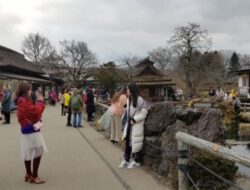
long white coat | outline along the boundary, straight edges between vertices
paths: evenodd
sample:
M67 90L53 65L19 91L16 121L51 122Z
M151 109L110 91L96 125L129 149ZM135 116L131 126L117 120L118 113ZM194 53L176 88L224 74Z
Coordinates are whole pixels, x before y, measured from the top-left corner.
M132 153L135 153L141 151L143 146L144 134L144 123L148 113L148 109L143 107L135 112L133 117L136 122L136 123L131 126L132 130L131 129L132 134L131 135L132 149ZM123 135L122 139L124 140L126 138L127 134L128 123L127 123L124 129ZM127 104L128 105L129 105L128 101ZM128 112L128 109L127 110Z

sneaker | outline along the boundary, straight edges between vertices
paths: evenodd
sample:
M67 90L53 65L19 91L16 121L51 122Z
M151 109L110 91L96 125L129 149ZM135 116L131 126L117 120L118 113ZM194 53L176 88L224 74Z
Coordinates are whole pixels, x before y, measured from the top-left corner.
M127 168L131 169L140 167L140 163L138 163L134 161L132 161L128 166Z
M123 160L118 167L119 168L124 168L128 166L129 164L130 163L125 160Z

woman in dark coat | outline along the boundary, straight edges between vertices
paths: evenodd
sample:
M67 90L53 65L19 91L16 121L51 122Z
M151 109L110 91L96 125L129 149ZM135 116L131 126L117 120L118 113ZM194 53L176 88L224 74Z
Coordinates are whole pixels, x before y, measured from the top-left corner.
M3 90L4 90L4 94L2 102L2 114L4 114L5 120L6 121L2 124L10 124L10 119L11 105L11 101L12 93L7 85Z
M86 108L88 117L88 121L93 121L93 114L95 111L94 98L94 94L92 88L89 88L87 91L87 106Z

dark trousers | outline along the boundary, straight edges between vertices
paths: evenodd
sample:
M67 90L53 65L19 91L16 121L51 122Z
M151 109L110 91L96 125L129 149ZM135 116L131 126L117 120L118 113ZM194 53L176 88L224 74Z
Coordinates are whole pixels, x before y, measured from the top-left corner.
M129 140L128 139L130 138L126 138L126 142L124 154L124 158L128 163L130 160L131 154L132 152L132 148L129 144ZM142 151L138 151L140 152L133 153L132 156L133 157L135 162L140 163L142 162Z
M93 112L91 111L87 111L88 121L91 121L93 118Z
M127 162L131 161L130 160L132 149L131 145L130 147L129 137L126 137L125 142L125 146L124 157Z
M61 104L61 115L65 115L64 104Z
M71 123L71 114L72 116L71 109L67 106L65 106L64 109L65 111L67 109L68 114L67 119L67 125L70 125Z
M51 105L55 105L56 103L56 101L55 100L51 100L50 104L51 102Z
M2 113L4 114L5 120L6 123L10 123L10 112L5 112L4 110Z

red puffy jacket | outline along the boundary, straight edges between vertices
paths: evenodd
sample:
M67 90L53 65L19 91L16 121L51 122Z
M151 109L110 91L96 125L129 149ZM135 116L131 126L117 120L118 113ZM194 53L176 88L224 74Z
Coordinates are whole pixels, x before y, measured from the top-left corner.
M38 101L34 104L31 99L28 99L23 97L19 97L17 101L17 117L21 127L25 127L30 124L33 124L40 120L41 120L42 114L45 108L45 105L43 101Z

